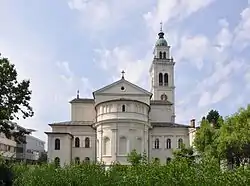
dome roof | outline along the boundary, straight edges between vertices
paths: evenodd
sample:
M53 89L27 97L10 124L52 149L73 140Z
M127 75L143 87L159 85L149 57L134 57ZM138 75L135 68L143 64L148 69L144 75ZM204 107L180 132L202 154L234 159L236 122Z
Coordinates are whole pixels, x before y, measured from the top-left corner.
M156 42L156 46L168 46L168 45L167 41L163 38L159 38Z
M164 38L164 34L162 31L158 34L159 38L156 42L156 46L168 46L168 44L166 40Z

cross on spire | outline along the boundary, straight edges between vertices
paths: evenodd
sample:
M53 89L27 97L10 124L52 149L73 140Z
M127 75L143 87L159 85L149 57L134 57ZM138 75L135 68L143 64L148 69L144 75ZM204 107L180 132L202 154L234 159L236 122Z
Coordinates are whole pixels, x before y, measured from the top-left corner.
M122 79L124 79L124 77L125 71L123 69L121 73L122 73Z
M79 90L77 90L77 99L79 99Z
M160 32L162 32L162 30L163 24L161 20L160 25Z

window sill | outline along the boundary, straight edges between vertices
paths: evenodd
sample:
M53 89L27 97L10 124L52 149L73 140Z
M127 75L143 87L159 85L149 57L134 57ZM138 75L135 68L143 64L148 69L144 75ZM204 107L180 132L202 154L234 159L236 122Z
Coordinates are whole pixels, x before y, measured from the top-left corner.
M102 157L107 158L111 158L113 156L111 155L102 155Z

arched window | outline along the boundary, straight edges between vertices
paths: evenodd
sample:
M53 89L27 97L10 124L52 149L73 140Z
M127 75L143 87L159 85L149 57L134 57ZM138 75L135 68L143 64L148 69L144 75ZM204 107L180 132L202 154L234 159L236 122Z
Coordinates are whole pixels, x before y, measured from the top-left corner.
M168 86L168 74L166 72L164 75L164 86Z
M162 59L162 52L159 52L159 58Z
M159 73L159 86L162 86L163 84L163 74L161 73Z
M135 144L136 148L136 151L141 154L142 152L142 138L141 137L137 137L136 140Z
M58 167L60 166L60 158L58 157L57 156L54 160L55 166Z
M75 139L75 147L79 148L80 146L80 140L77 136Z
M154 143L154 147L155 149L159 149L159 140L160 139L156 138Z
M181 138L179 138L178 141L178 148L180 149L182 147L183 143L183 139Z
M171 139L168 138L166 141L166 147L167 149L171 149Z
M163 52L163 59L166 59L166 52Z
M171 162L171 158L169 156L166 160L166 163L170 163Z
M122 105L122 112L125 112L125 105Z
M111 155L111 143L109 138L107 137L105 137L104 140L104 145L103 149L104 153L103 151L104 155Z
M89 137L86 137L85 140L85 148L90 148L90 141Z
M126 155L127 151L127 141L126 137L122 136L121 138L120 136L119 143L119 154L122 155Z
M75 164L80 164L80 158L79 157L75 157Z
M85 157L85 162L90 162L90 158L89 157Z
M155 162L159 163L160 161L160 159L158 158L154 158L155 160Z
M55 139L55 150L60 150L60 139L56 138L58 139Z

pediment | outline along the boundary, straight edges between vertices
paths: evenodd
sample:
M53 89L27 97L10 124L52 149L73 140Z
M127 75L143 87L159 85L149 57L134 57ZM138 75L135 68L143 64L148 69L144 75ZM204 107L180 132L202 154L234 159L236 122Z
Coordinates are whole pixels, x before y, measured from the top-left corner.
M94 95L108 94L112 95L117 95L121 94L122 95L142 95L151 97L152 95L153 94L144 89L128 81L123 78L113 83L95 91L96 92L93 92L94 97L96 96Z

